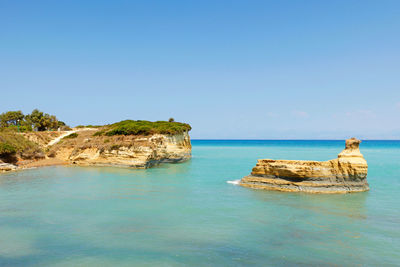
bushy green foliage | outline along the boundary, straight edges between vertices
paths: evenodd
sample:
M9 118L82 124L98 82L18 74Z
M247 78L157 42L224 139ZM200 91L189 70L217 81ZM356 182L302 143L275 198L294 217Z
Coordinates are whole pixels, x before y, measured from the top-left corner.
M96 132L92 135L95 136L101 136L105 134L105 130L101 130Z
M22 132L31 132L32 130L32 126L24 121L23 121L19 127L19 131Z
M16 148L10 144L5 142L0 142L0 154L1 156L10 155L16 153Z
M31 114L26 116L27 120L31 122L34 127L38 129L38 131L53 130L57 130L59 126L59 123L57 119L54 115L47 114L42 112L37 109L34 109Z
M34 151L40 152L40 149L38 145L28 140L28 139L21 135L13 132L7 131L2 131L4 132L0 132L0 157L10 155L10 154L21 153L25 151L27 151L36 152Z
M3 127L8 127L12 125L17 126L19 122L21 122L24 118L25 117L22 111L10 111L0 114L0 126Z
M12 130L23 132L32 131L33 127L39 131L56 130L60 127L67 127L64 122L57 120L56 116L41 112L37 109L34 109L31 114L25 115L20 111L10 111L0 114L0 128L3 129L8 128Z
M154 122L146 121L142 121L127 120L109 125L103 133L108 136L119 135L139 135L162 134L168 134L170 135L182 133L191 130L191 126L189 124L176 122L158 121ZM103 135L99 133L98 135Z
M67 125L62 121L58 121L57 124L58 127L62 127Z
M62 139L71 139L79 137L78 136L78 134L77 133L73 133L71 134L66 136Z

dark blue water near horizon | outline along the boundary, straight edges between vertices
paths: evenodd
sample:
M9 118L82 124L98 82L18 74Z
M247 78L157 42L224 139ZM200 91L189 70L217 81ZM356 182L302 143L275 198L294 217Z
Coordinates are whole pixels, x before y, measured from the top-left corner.
M345 140L315 140L309 139L305 140L293 139L295 140L283 139L282 140L276 139L192 139L192 144L199 145L222 145L245 146L257 146L280 145L285 146L289 145L298 146L333 146L343 146ZM374 147L379 146L400 146L400 140L362 140L362 146L368 147L370 146Z
M193 140L192 160L180 164L166 164L146 170L92 167L49 167L0 175L0 266L327 266L400 266L400 141L383 141L367 140L362 142L360 149L369 164L368 179L371 190L363 193L331 195L275 192L245 188L229 183L249 174L259 158L283 159L326 160L335 158L344 147L344 140Z

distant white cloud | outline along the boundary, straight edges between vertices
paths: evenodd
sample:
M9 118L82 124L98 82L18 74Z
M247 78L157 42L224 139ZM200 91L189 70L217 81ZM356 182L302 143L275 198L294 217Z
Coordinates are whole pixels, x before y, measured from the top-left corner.
M298 118L308 118L309 116L309 114L307 112L299 110L296 110L292 112L293 116L297 117Z

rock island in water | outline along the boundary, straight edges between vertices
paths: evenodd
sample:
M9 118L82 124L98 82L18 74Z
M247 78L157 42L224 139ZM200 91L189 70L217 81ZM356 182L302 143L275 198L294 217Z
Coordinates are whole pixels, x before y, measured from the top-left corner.
M260 159L249 176L242 178L239 184L243 186L258 189L263 189L292 192L323 193L344 193L365 191L369 190L369 186L367 182L367 174L368 166L366 161L358 148L361 141L355 138L351 138L346 141L344 150L339 154L337 159L322 162L318 161L286 160Z

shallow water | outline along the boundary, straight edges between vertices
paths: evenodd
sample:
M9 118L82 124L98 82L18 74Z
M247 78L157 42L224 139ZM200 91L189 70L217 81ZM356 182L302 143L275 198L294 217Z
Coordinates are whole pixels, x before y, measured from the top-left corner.
M334 158L344 147L344 141L193 141L193 160L182 164L169 164L147 170L138 170L111 168L71 167L51 167L0 175L0 266L223 266L314 265L381 266L400 265L400 141L366 141L361 144L361 150L369 164L368 180L371 188L370 192L341 195L313 195L297 193L286 193L248 189L226 182L236 180L250 173L258 158L325 160Z

